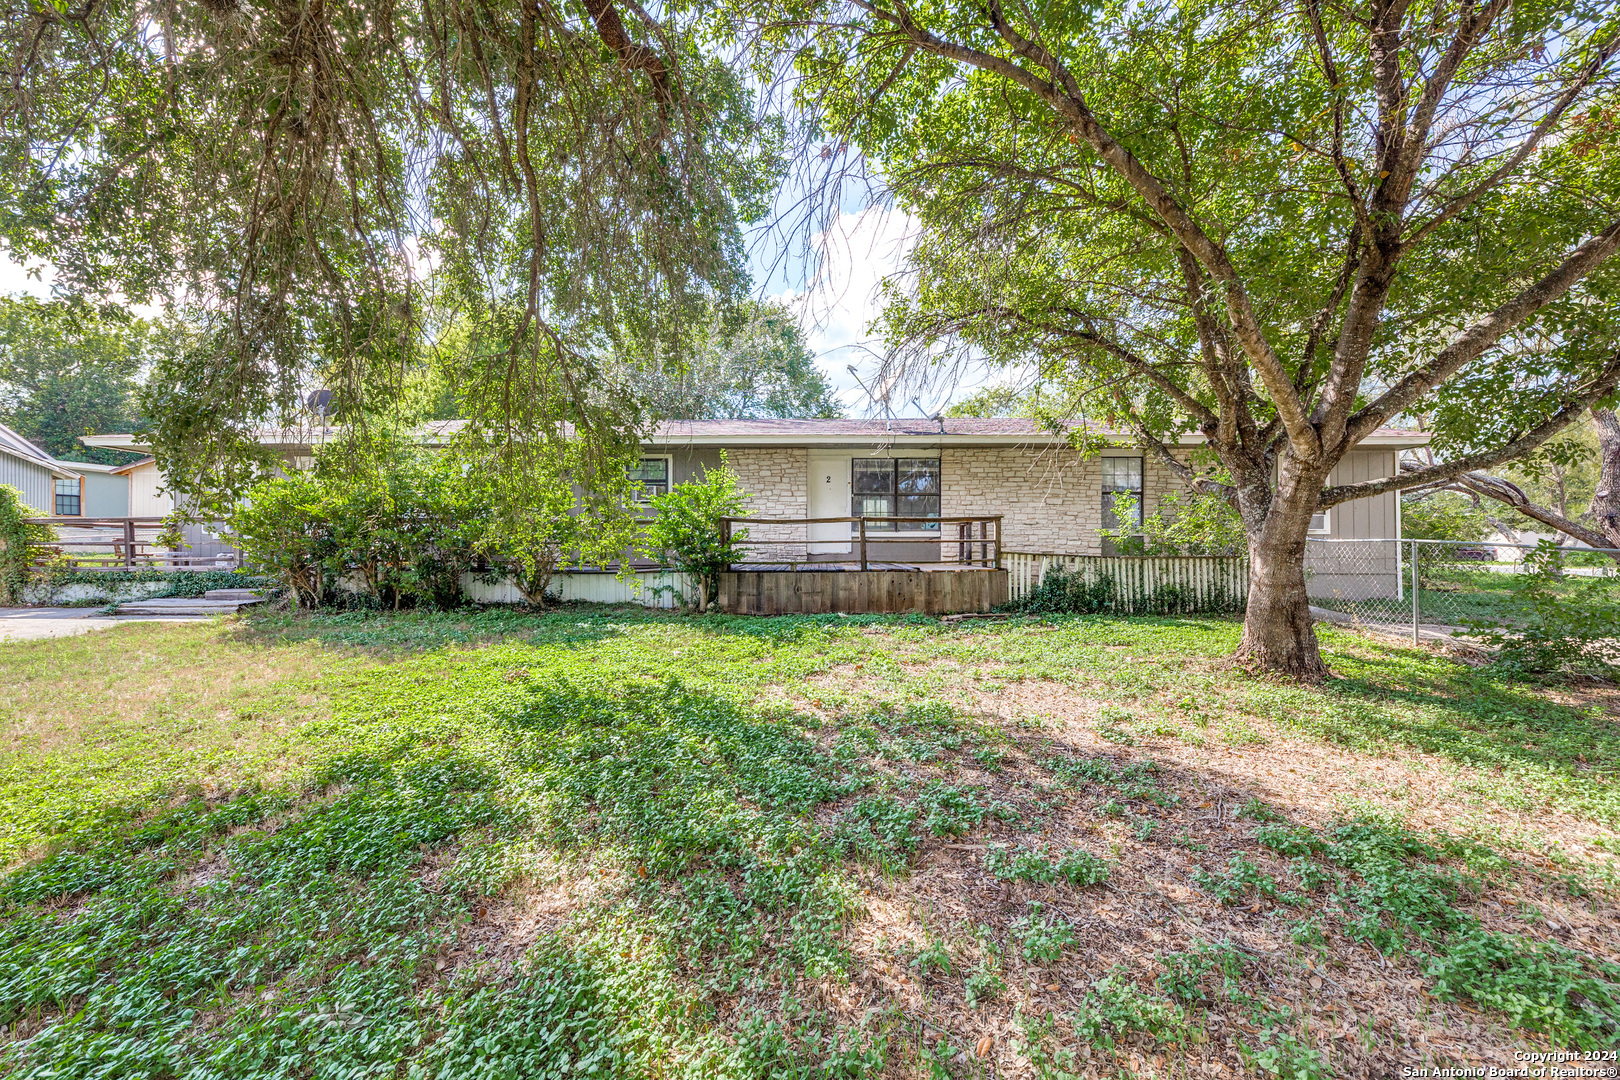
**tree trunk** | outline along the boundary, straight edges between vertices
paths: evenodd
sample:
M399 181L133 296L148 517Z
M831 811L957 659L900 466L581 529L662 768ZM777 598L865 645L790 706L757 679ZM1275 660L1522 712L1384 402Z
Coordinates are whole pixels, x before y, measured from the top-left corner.
M1304 568L1307 516L1305 529L1287 531L1269 526L1259 539L1249 544L1249 587L1242 640L1235 657L1240 663L1312 682L1330 674L1320 654L1307 595Z
M1326 473L1286 459L1279 465L1276 488L1271 490L1259 468L1239 486L1240 508L1248 528L1249 582L1243 637L1233 660L1246 666L1306 681L1317 681L1329 675L1315 634L1305 582L1304 561L1309 528Z
M1590 409L1599 449L1600 474L1588 514L1611 547L1620 547L1620 420L1613 409L1594 408Z

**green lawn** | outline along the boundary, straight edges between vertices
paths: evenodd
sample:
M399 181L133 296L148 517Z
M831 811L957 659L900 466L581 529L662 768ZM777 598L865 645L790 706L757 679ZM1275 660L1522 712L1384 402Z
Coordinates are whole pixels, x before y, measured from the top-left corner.
M132 625L86 637L0 646L0 847L13 868L0 887L0 1067L18 1076L694 1076L1385 1076L1412 1062L1512 1065L1512 1048L1614 1045L1620 1006L1613 853L1620 851L1619 700L1607 690L1520 685L1431 653L1330 633L1334 680L1310 689L1250 677L1221 665L1238 632L1229 620L1063 618L955 628L925 619L704 619L581 606L534 618L507 613L259 618L212 624Z

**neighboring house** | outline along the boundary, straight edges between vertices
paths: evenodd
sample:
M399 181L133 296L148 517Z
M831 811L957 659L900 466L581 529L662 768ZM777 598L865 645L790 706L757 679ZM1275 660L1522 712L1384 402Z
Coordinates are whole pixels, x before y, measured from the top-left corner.
M22 494L24 502L45 515L60 514L79 515L81 511L84 495L84 479L82 474L55 459L44 450L9 427L0 424L0 483L17 488Z
M136 517L166 517L174 508L173 500L163 489L162 477L157 467L155 458L147 456L113 470L123 479L125 487L125 498L129 515Z
M666 421L644 441L644 456L635 473L652 493L699 476L725 458L750 496L751 516L801 519L864 516L968 517L1001 516L1006 550L1087 556L1104 551L1103 529L1120 527L1112 518L1116 493L1135 494L1141 512L1151 514L1164 494L1181 488L1180 478L1155 457L1125 446L1086 456L1069 446L1069 434L1022 419L763 420ZM1331 508L1316 517L1312 535L1325 539L1396 539L1399 535L1399 497L1388 493ZM1400 450L1427 444L1425 433L1381 428L1344 459L1328 483L1349 483L1393 475ZM801 559L834 561L850 558L852 528L847 522L792 528L753 527L754 539L781 539L778 553ZM937 526L884 528L882 559L924 560L946 539ZM167 513L172 506L158 490L161 479L150 458L119 470L130 479L130 512L138 516ZM292 466L305 464L325 431L268 430L262 439ZM148 449L137 436L84 436L86 445L141 452ZM1191 461L1204 439L1189 434L1173 448L1178 457ZM457 422L439 422L428 427L425 439L440 442L455 433ZM1094 430L1096 435L1123 441L1124 437Z
M81 474L83 496L79 510L83 516L95 518L118 518L131 516L129 483L119 466L96 463L59 461L58 463Z
M25 502L46 516L83 517L123 517L129 514L129 485L117 466L55 459L39 446L8 427L0 424L0 484L8 484L22 490Z

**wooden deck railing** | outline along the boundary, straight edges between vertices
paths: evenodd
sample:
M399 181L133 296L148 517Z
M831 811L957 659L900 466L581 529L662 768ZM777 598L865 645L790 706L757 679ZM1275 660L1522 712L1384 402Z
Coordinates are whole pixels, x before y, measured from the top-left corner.
M881 553L896 546L936 545L937 559L905 558L894 560L908 564L949 565L1001 570L1002 544L1002 515L984 516L940 517L886 516L802 518L739 517L721 519L722 535L728 542L740 527L750 531L743 543L752 549L776 549L760 551L761 555L774 555L770 563L787 563L791 568L812 567L817 563L838 563L836 547L846 545L845 553L865 571L876 561L882 562ZM794 534L778 538L759 536L753 526L765 526ZM832 526L835 535L815 535L814 526Z
M72 516L54 516L26 519L28 524L48 526L55 531L55 539L39 547L34 563L37 568L60 567L84 571L112 571L146 569L215 569L223 559L236 560L235 552L200 554L188 548L173 549L155 542L164 528L165 519L161 517L96 518Z

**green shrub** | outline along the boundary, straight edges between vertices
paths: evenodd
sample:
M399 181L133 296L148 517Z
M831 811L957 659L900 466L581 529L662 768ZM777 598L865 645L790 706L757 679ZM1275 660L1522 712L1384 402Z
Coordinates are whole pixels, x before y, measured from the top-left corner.
M747 529L724 532L721 519L741 516L747 497L737 486L737 478L722 458L722 466L706 471L702 480L673 485L667 493L652 497L648 502L655 515L645 526L644 552L696 579L698 591L696 607L703 612L717 595L718 575L746 555Z
M1073 573L1061 565L1048 568L1040 583L1003 607L1005 610L1027 614L1062 613L1087 614L1111 612L1115 607L1115 591L1113 579L1107 575L1099 575L1095 580L1088 582L1083 574Z
M1466 998L1484 1007L1502 1011L1518 1027L1547 1034L1555 1046L1586 1050L1613 1047L1620 1036L1620 967L1559 945L1476 929L1456 934L1448 942L1445 952L1429 963L1428 972L1435 994L1443 998Z
M1480 542L1493 530L1487 516L1468 496L1454 492L1438 491L1403 498L1401 508L1401 532L1403 537L1411 539L1462 542Z
M29 580L31 567L43 546L54 540L54 531L47 526L25 524L25 519L46 516L25 503L21 491L9 485L0 485L0 604L10 605L22 602L24 589Z
M1620 659L1620 604L1613 599L1613 582L1600 578L1576 580L1563 575L1565 553L1550 541L1542 541L1526 558L1526 571L1512 579L1514 605L1521 611L1516 625L1474 624L1484 642L1497 649L1497 663L1512 670L1528 672L1551 672L1569 668L1611 669Z

